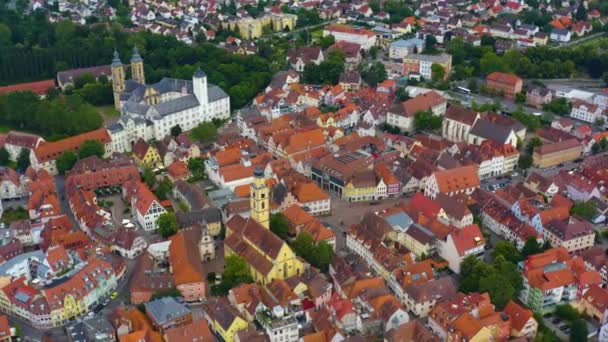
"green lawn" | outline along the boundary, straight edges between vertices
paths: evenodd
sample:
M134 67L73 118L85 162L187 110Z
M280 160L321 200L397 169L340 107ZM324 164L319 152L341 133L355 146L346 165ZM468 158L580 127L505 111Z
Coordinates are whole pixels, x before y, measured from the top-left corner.
M0 124L0 133L6 133L11 130L13 129L9 126Z
M120 116L120 113L115 109L113 105L108 105L106 106L98 106L98 112L104 117L116 117Z

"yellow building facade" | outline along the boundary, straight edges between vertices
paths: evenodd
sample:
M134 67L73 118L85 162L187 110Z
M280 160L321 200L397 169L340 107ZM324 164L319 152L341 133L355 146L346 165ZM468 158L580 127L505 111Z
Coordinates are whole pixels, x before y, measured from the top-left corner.
M304 263L296 255L286 242L277 237L269 228L269 190L264 177L264 172L260 167L254 171L254 182L251 186L250 218L246 220L240 216L233 217L226 225L226 237L224 245L225 257L236 255L242 258L248 264L251 275L255 282L265 285L276 279L284 279L304 273Z
M224 329L220 323L216 320L213 321L213 327L216 332L221 336L223 340L227 342L231 342L235 341L234 337L237 332L246 329L249 323L237 315L235 318L227 329Z
M351 181L343 188L342 197L344 199L353 202L360 201L373 200L376 193L376 186L362 187L356 187Z
M267 229L270 229L269 224L269 217L270 213L269 202L269 198L270 190L263 175L258 173L257 169L254 174L254 181L251 185L250 200L250 217Z
M261 37L264 32L264 27L269 27L272 32L292 31L297 26L297 15L282 13L273 14L267 15L260 18L244 18L230 21L224 24L224 26L233 31L238 31L242 39L249 40L255 39Z
M158 164L162 164L160 155L156 147L152 145L149 145L147 150L143 157L138 157L137 155L133 155L134 158L137 164L141 166L148 166L152 167L158 165Z

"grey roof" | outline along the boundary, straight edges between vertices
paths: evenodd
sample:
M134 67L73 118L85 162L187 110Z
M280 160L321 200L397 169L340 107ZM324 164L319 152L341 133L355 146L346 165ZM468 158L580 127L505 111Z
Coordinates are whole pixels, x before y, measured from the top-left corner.
M288 190L286 186L281 183L276 184L272 189L272 198L275 203L280 204L282 203L286 196L288 192Z
M180 212L176 213L176 217L179 227L189 227L195 224L199 223L203 224L208 223L216 223L221 221L221 213L219 209L215 208L206 208L208 209L203 209L186 212Z
M85 320L72 325L67 328L68 336L69 334L70 341L80 341L84 342L89 341L107 341L114 340L115 330L107 319L99 316L94 317L86 318Z
M207 90L208 96L208 101L210 102L214 102L221 99L229 97L228 96L228 94L221 88L215 85L208 84L208 92Z
M147 86L131 80L127 81L125 87L125 91L120 95L123 102L123 112L156 117L159 118L170 114L199 106L200 104L193 91L193 86L192 81L169 78L163 78L160 82ZM158 93L162 94L171 92L186 93L187 95L153 105L148 105L144 103L145 92L148 87L155 89ZM208 102L213 102L228 97L227 93L219 87L211 84L207 84L207 90Z
M402 212L396 214L388 216L384 218L386 222L387 222L393 227L397 226L404 230L404 231L408 229L413 223L413 220L406 214Z
M172 320L177 317L181 317L190 313L192 311L185 305L176 301L173 297L163 297L147 303L145 305L146 311L148 315L152 319L158 324L163 324Z
M114 50L112 62L111 66L114 67L118 66L122 66L122 63L120 59L119 54L117 50Z
M193 77L200 78L205 77L206 75L204 71L203 71L199 66L193 75Z
M483 119L480 119L475 122L469 133L476 136L495 141L499 143L503 144L507 141L509 136L513 130L511 128L500 125Z
M555 35L565 36L569 34L569 31L564 29L554 28L553 28L551 32L551 34L557 34Z
M435 279L433 279L427 282L417 283L412 284L405 287L404 290L416 303L428 302L434 300L438 301L450 299L457 294L457 283L453 277L449 276L446 276Z
M423 39L416 38L412 38L410 39L402 39L395 41L390 44L390 47L414 49L412 48L417 47L424 46L425 42Z
M37 261L42 262L45 258L45 253L40 250L30 252L21 254L20 254L10 259L0 266L0 276L4 276L7 275L6 272L17 264L29 259L37 259Z

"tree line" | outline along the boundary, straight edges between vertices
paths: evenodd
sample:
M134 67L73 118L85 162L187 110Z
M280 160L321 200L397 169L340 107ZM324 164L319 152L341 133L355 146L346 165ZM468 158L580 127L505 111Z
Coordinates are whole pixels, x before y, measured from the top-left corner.
M35 93L25 91L6 94L0 96L0 123L15 129L32 132L44 136L49 140L55 140L96 129L102 126L102 119L95 107L83 100L81 96L76 94L65 96L51 96L41 100Z
M447 52L453 55L453 78L458 79L464 79L474 76L483 76L495 71L514 73L525 78L568 78L577 71L585 73L594 78L602 77L608 70L608 51L601 49L590 49L583 46L575 46L556 49L548 46L532 47L522 51L515 49L508 50L502 55L498 55L494 50L495 39L491 37L483 37L481 46L475 46L464 41L460 38L455 38L447 43Z
M218 85L230 95L233 108L240 108L248 102L271 81L272 74L267 61L257 56L244 56L234 55L225 50L209 44L191 46L179 41L175 37L158 35L147 32L127 32L119 23L106 23L88 26L78 26L69 21L63 21L59 23L49 23L44 13L37 11L31 15L23 16L5 8L0 8L0 23L4 37L0 54L0 84L6 84L43 79L54 78L57 72L62 70L110 64L115 47L119 51L124 62L128 62L133 46L137 46L145 62L146 79L151 84L165 77L190 79L198 66L207 72L209 82Z

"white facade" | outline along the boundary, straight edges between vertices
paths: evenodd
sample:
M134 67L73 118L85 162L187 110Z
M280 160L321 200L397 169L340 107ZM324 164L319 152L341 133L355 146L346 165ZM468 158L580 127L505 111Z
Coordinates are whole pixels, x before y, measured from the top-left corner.
M600 107L596 105L580 102L573 105L570 115L570 117L583 121L592 123L596 120L601 117L602 111Z
M159 141L169 134L172 127L179 125L183 131L191 130L199 124L217 119L226 119L230 117L230 98L221 88L207 83L207 76L199 69L194 75L191 81L166 78L155 84L148 86L138 84L132 92L121 94L121 120L107 128L112 138L113 150L119 152L131 151L131 147L139 138L149 140L153 138Z
M135 214L137 221L142 228L146 231L153 231L158 229L157 220L159 216L167 212L156 200L153 201L144 213L141 212L137 209L136 204L137 199L135 197L132 201L132 209Z
M403 115L399 114L393 113L389 111L387 114L387 124L397 127L403 131L409 131L413 130L414 126L414 118L412 117L407 117Z
M20 198L26 195L25 191L21 183L16 184L10 180L5 179L0 182L0 197L2 200Z
M460 255L452 238L451 234L446 237L446 241L439 240L438 247L439 245L439 254L444 260L448 261L449 267L455 274L460 274L460 267L462 262L467 256L472 255L477 255L483 254L485 244L481 244L464 252L463 255Z
M336 41L344 41L352 43L359 44L363 50L367 50L376 45L376 35L372 32L367 30L362 32L357 32L354 28L350 27L344 27L347 29L341 30L343 29L338 30L332 29L330 25L323 30L323 36L333 35ZM369 31L369 34L365 32L365 31Z

